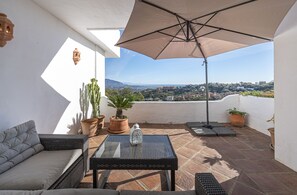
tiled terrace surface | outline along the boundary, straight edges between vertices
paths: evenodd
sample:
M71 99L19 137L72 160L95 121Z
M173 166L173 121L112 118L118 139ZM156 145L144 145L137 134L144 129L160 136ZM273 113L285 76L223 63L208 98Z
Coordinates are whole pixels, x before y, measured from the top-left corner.
M198 172L212 172L229 195L258 195L262 194L277 195L289 195L297 194L297 173L278 162L274 160L274 153L269 147L270 141L269 137L249 128L233 128L237 133L237 137L199 137L192 135L190 130L184 125L162 125L140 124L144 134L168 134L178 157L179 168L176 174L176 190L185 190L194 189L194 174ZM137 171L115 170L111 172L106 188L121 190L122 189L145 190L155 190L157 191L166 189L165 180L165 174L161 171ZM97 137L92 137L89 141L89 155L93 154L96 149L108 133L104 130ZM82 188L92 188L92 174L91 170L83 180L80 186Z

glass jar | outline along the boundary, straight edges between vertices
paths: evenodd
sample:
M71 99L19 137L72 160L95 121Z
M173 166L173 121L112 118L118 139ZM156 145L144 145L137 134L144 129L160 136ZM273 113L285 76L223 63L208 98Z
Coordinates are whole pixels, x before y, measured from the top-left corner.
M143 140L143 135L142 131L139 126L138 124L134 124L132 128L130 130L130 141L131 145L134 145L141 144Z

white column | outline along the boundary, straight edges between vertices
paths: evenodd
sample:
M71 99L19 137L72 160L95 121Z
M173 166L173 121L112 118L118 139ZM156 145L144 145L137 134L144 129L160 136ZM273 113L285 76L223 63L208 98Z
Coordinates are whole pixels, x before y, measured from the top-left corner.
M285 18L277 31L274 43L275 49L275 136L276 140L275 153L275 158L282 163L296 171L297 171L297 127L296 123L297 117L297 87L296 89L297 81L297 26L297 4L295 4Z

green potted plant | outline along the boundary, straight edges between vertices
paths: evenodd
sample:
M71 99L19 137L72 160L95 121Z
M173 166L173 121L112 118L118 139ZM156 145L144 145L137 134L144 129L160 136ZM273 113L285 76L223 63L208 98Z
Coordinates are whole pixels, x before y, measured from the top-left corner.
M109 132L115 134L117 134L122 133L130 129L127 116L123 115L123 110L127 110L133 106L133 96L130 94L122 95L124 94L112 94L108 96L109 100L108 105L109 106L116 109L116 115L111 117L110 120L110 125L108 129Z
M248 114L245 112L240 111L235 108L232 109L229 109L227 110L229 114L229 119L232 126L241 127L243 127L245 124L245 116Z
M90 135L88 136L93 136L97 134L99 129L100 131L104 126L104 120L105 116L104 115L100 115L100 103L101 97L100 88L95 78L92 78L90 83L85 86L83 85L81 89L80 90L80 104L83 115L83 119L81 122L82 130L83 134ZM89 103L91 103L92 107L92 118L87 118Z

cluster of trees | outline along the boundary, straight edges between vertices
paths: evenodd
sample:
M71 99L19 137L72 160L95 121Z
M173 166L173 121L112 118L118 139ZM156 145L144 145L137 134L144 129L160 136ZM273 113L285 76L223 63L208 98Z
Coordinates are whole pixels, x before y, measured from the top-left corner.
M274 91L248 91L244 92L239 93L244 96L248 96L248 95L252 96L261 97L274 98Z
M129 88L117 89L107 89L106 92L107 96L114 94L127 95L133 99L133 101L181 101L194 101L205 100L205 84L201 84L197 85L175 86L167 87L161 87L153 89L149 89L139 90ZM209 83L208 87L209 89L209 96L210 100L217 100L229 95L234 94L250 95L262 97L274 97L273 89L274 87L274 82L270 82L268 83L264 82L254 83L249 83L241 82L239 83L233 83L229 84L223 83Z
M130 98L131 99L134 101L144 101L144 97L140 92L134 91L130 88L125 88L121 89L106 89L106 96L108 97L112 96L119 95Z

